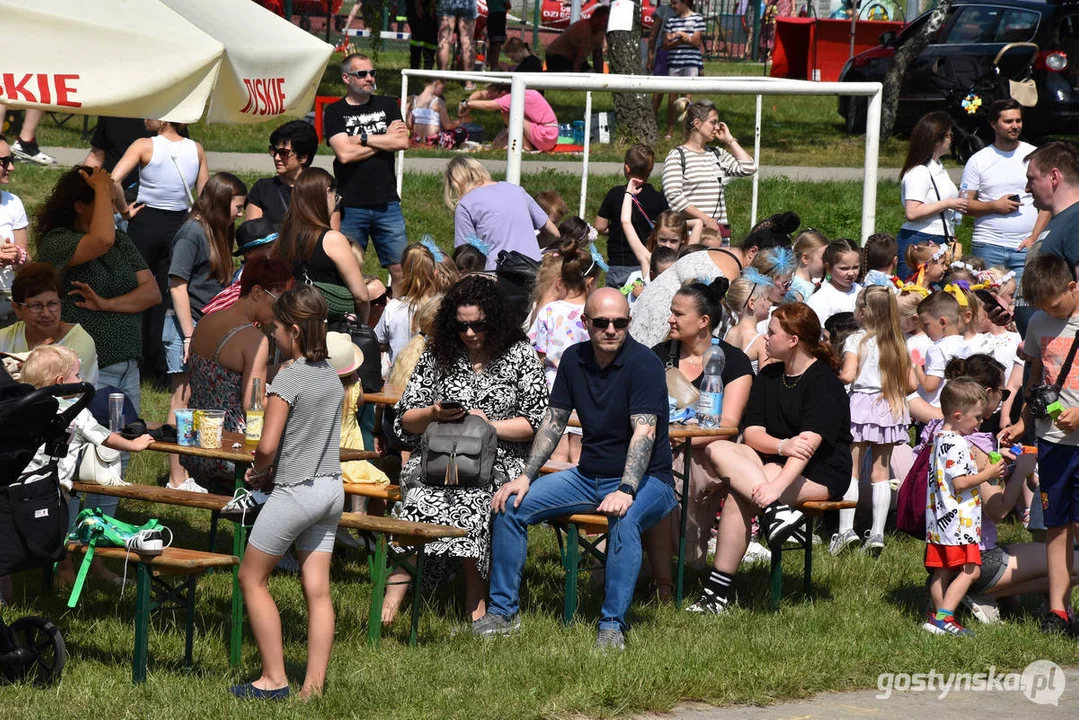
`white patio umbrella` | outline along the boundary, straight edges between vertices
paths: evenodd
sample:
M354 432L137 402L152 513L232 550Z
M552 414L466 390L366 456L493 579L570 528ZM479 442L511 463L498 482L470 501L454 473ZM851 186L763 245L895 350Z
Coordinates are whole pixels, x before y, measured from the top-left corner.
M193 26L169 8L153 0L0 0L0 27L4 31L0 51L0 104L70 113L161 118L182 122L198 121L216 79L224 52L222 43Z
M158 118L191 123L201 119L209 99L208 122L255 123L280 115L302 115L309 111L332 47L249 0L0 0L0 24L5 36L0 52L0 105L84 114Z
M207 122L256 123L278 115L302 116L311 110L318 85L333 47L250 0L159 0L195 26L224 45L225 53L206 117Z

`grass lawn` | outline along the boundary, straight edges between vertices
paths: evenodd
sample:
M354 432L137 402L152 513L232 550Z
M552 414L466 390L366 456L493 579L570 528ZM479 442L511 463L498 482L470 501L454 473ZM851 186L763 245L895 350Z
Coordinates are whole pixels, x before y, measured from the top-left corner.
M337 631L326 696L304 707L296 703L258 706L259 717L493 718L604 717L667 709L689 699L716 704L764 704L826 691L874 687L880 672L976 672L1022 668L1037 658L1074 666L1079 660L1076 642L1042 635L1037 628L1037 600L1027 599L1019 617L1000 626L976 627L977 636L967 641L929 635L919 628L923 603L922 544L892 535L880 560L854 553L835 560L819 547L814 560L815 592L812 602L802 601L800 555L787 553L784 608L777 614L768 611L768 570L761 565L738 574L738 608L725 618L700 617L639 599L632 607L630 644L624 655L604 658L593 653L594 625L602 598L600 589L583 589L578 622L568 629L561 626L562 582L557 547L550 529L534 528L523 583L523 633L515 638L484 642L461 634L461 583L425 593L420 647L407 648L407 616L403 614L377 650L365 644L370 577L362 554L340 551L332 570ZM133 587L120 597L117 588L89 583L77 610L66 610L66 593L41 594L35 572L17 577L15 606L3 614L8 621L29 612L51 618L63 631L71 658L58 689L0 686L0 701L7 717L87 717L106 709L110 718L248 717L256 710L236 704L226 693L228 683L254 677L260 664L252 636L245 635L243 666L237 673L228 668L227 632L231 581L224 572L199 580L193 671L183 669L182 615L155 615L150 636L150 677L144 686L130 685ZM282 614L288 672L293 683L302 681L305 659L306 612L297 578L274 575L270 586ZM208 513L125 501L119 515L130 520L156 516L176 532L176 546L205 548ZM129 480L154 484L167 470L164 455L148 452L134 459ZM144 416L161 419L168 403L164 394L144 388ZM1001 542L1021 541L1027 537L1020 525L1001 525ZM697 592L700 576L690 573L689 594Z
M760 186L758 220L777 212L792 210L800 215L803 226L822 229L829 237L859 237L861 222L861 184L854 182L796 182L781 178L761 180ZM410 240L416 241L429 232L444 248L453 249L453 214L442 202L441 178L437 176L405 173L403 194L403 210ZM19 164L8 189L22 199L31 215L49 192L59 170ZM545 190L556 190L563 196L572 213L576 211L580 195L580 177L566 173L548 171L538 174L525 174L521 184L533 195ZM750 229L749 212L752 188L750 180L736 180L726 187L727 203L735 238L743 237ZM878 186L877 218L876 229L895 233L902 223L898 182L881 182ZM590 176L585 218L592 223L604 194L613 186L625 182L620 176ZM365 272L386 274L378 266L376 255L371 247L365 258ZM969 242L971 229L969 221L958 230L960 238ZM240 173L240 177L250 186L261 175ZM604 251L606 239L601 235L599 246Z
M604 658L591 652L602 592L585 588L577 624L561 628L562 582L557 548L551 530L535 528L523 584L524 631L519 637L485 643L453 632L461 626L461 584L425 592L420 648L407 649L407 615L403 615L377 651L365 644L370 581L363 555L346 550L333 564L333 591L339 623L326 696L302 708L294 703L258 707L260 717L510 718L603 717L670 708L680 701L696 700L717 704L763 704L825 691L874 687L879 672L975 672L1021 668L1038 658L1070 665L1079 664L1079 649L1073 641L1043 636L1037 629L1037 599L1027 599L1018 620L981 629L957 651L956 640L928 635L919 628L923 602L922 544L894 535L879 561L855 554L837 560L820 551L814 561L816 589L811 603L801 598L801 556L788 553L787 601L779 614L768 613L767 568L753 568L738 576L739 608L725 618L699 617L640 600L632 607L630 645L624 655ZM245 636L243 668L234 674L226 661L230 583L228 574L209 575L199 582L194 671L183 670L183 616L161 615L152 623L150 681L137 689L130 685L134 592L90 583L77 610L66 610L66 594L41 595L35 573L17 577L15 606L3 614L8 621L29 612L51 618L63 631L71 657L60 688L48 691L0 686L0 703L7 717L82 717L103 711L115 718L225 717L256 712L227 698L226 684L255 676L259 660L251 635ZM785 208L800 212L804 223L836 236L856 235L860 216L860 187L855 183L795 183L773 179L762 183L761 217ZM407 175L404 208L411 236L430 231L445 247L450 244L452 220L435 177ZM306 616L298 580L283 575L270 581L282 614L290 679L301 682L305 659ZM126 502L119 513L127 519L158 517L175 531L178 547L203 548L209 520L206 512ZM24 198L31 214L52 185L57 171L19 166L10 189ZM158 483L168 469L163 455L146 452L132 460L130 481ZM900 222L897 185L881 183L878 227L895 231ZM737 236L748 230L749 182L735 182L728 189ZM525 176L530 192L553 188L574 199L578 180L569 174ZM144 387L142 415L149 420L164 419L168 397ZM618 178L597 178L591 185L587 216L592 216L602 194ZM1001 542L1026 540L1028 534L1014 522L1001 525ZM688 595L696 594L701 577L690 573Z
M842 127L835 97L787 96L765 96L763 105L761 163L769 165L862 166L864 154L864 137L848 136ZM203 143L206 149L221 151L265 152L269 133L282 122L276 120L252 125L193 124L190 135ZM721 116L746 148L752 150L755 115L755 98L747 95L709 96L719 106ZM400 97L401 69L408 66L407 45L387 41L377 60L381 94ZM39 128L39 141L46 146L86 147L89 143L81 138L81 118L76 116L59 129L48 117ZM584 92L548 91L546 95L561 122L583 119L585 98ZM710 61L706 64L705 75L762 76L764 69L759 63ZM340 96L346 92L339 73L340 53L335 53L329 61L318 94ZM906 141L892 139L881 145L880 166L895 167L901 166L906 150ZM617 145L592 145L591 157L596 160L621 160L625 149ZM484 125L488 142L502 126L500 116L490 113L474 113L474 120ZM597 92L593 96L593 112L613 110L613 99L610 93ZM461 85L450 84L445 97L452 112L465 95ZM655 148L659 159L680 142L681 134L676 124L673 140L660 140ZM409 153L418 156L450 156L450 151L414 150ZM504 151L483 151L481 157L505 158ZM423 88L419 78L410 80L410 94ZM664 133L666 106L666 100L661 110L660 138ZM322 146L319 153L330 154L329 147Z

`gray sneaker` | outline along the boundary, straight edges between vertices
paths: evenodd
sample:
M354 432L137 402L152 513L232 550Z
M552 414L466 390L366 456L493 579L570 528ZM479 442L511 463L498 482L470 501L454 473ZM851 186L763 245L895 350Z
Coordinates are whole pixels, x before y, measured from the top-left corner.
M874 557L879 557L884 548L884 539L882 535L873 535L870 530L865 532L866 540L861 549L863 553L870 555Z
M984 624L996 624L1002 622L999 608L995 599L986 595L972 594L968 594L963 597L962 602L970 611L978 621Z
M829 546L829 551L832 556L837 556L843 552L846 548L853 544L857 544L859 540L857 533L852 530L848 530L842 533L837 533L832 536Z
M472 622L471 631L474 636L485 637L500 635L510 635L520 631L521 624L519 613L509 618L489 612L482 617Z
M595 648L601 651L616 650L620 651L625 649L625 638L623 633L617 629L599 629L596 640Z

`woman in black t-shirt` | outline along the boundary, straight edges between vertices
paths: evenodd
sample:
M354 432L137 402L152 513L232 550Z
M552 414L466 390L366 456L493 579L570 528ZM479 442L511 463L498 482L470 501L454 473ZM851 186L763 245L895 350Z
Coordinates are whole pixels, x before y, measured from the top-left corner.
M651 348L669 368L677 368L683 377L699 391L703 376L703 361L722 317L721 302L726 280L717 280L711 286L698 282L687 284L676 293L671 304L669 339ZM693 450L690 465L690 505L687 520L686 562L697 569L704 567L711 528L724 494L716 491L720 479L714 475L705 451L716 438L702 437L692 439ZM754 375L748 357L736 347L720 341L725 358L723 374L724 390L720 426L739 426L748 400ZM653 570L657 597L665 601L671 598L671 562L681 513L675 510L646 533L645 540ZM675 446L674 466L679 469L684 467L686 447L684 441ZM675 488L681 502L682 483L676 481Z
M837 361L831 350L820 342L821 328L815 313L804 303L792 303L777 308L769 322L765 349L777 362L762 369L753 384L743 421L744 445L721 441L709 445L708 455L719 476L727 479L731 490L720 521L715 564L699 600L687 609L696 612L722 614L728 609L732 595L733 578L749 542L751 519L764 509L763 525L772 546L780 545L796 531L803 515L789 506L841 497L851 478L849 399L835 371Z

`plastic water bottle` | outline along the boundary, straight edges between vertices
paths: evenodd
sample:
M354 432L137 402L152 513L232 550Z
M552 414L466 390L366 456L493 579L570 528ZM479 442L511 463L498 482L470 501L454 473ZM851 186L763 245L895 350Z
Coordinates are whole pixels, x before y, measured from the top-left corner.
M963 213L958 210L951 210L952 233L954 233L961 224L963 220ZM964 198L966 197L966 193L968 189L968 184L964 181L959 188L959 197Z
M718 427L721 420L724 383L721 376L725 366L725 354L719 344L719 339L713 337L712 344L703 361L704 370L700 390L700 396L697 411L697 417L699 425L707 428Z

